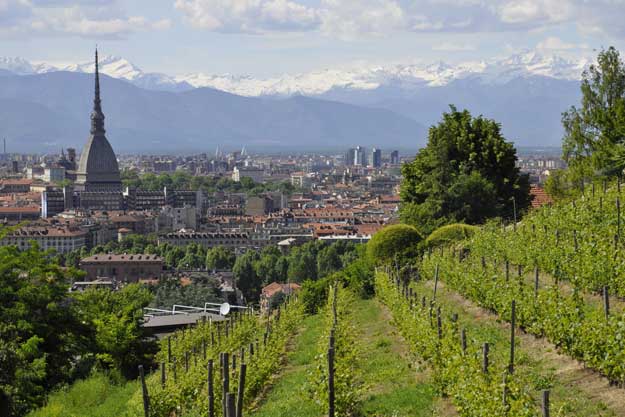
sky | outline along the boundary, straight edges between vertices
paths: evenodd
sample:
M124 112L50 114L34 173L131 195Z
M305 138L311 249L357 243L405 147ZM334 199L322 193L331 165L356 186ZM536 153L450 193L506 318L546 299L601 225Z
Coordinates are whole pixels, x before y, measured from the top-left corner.
M161 72L173 75L199 72L245 74L261 77L367 64L374 65L443 61L450 63L503 57L526 49L567 56L593 56L602 48L613 46L625 52L625 0L230 0L0 0L0 56L18 56L29 60L56 63L88 62L97 43L102 54L122 56L148 72Z

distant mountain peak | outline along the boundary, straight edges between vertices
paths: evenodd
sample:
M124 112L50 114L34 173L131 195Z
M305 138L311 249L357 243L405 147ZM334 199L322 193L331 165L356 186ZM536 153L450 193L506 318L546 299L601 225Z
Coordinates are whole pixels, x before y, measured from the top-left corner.
M454 81L469 78L477 79L484 84L503 84L513 79L537 76L576 81L591 61L584 58L570 59L554 54L546 54L536 50L522 50L515 54L502 58L478 61L470 61L452 64L440 60L427 64L397 64L386 66L361 66L348 70L328 69L296 74L287 74L277 77L261 79L248 75L194 73L176 76L159 73L147 73L123 57L108 55L102 57L100 67L102 73L115 78L126 80L140 87L153 90L182 91L200 87L208 87L243 96L288 96L297 94L312 96L319 96L338 89L367 91L386 86L392 86L408 90L444 86ZM94 63L90 61L74 64L57 66L44 63L34 64L19 57L9 58L0 58L0 68L22 75L58 71L65 71L90 73L94 71Z

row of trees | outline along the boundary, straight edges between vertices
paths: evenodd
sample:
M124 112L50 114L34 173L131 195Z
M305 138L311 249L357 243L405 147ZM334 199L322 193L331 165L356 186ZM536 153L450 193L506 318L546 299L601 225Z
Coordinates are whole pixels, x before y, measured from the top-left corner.
M125 169L121 174L123 184L128 187L152 191L161 190L166 187L170 189L195 190L203 190L208 193L212 193L216 191L231 192L243 192L253 195L257 195L263 192L270 191L281 191L286 194L294 193L295 189L289 181L282 182L256 183L251 178L243 177L240 182L236 182L228 177L204 176L195 176L183 171L177 171L173 173L164 173L158 174L148 173L140 176L136 170Z
M78 267L81 259L88 256L103 253L154 254L162 257L167 267L171 269L189 269L230 270L234 264L235 254L233 250L221 247L208 248L198 244L190 244L184 247L167 244L158 245L156 235L129 235L122 241L111 241L103 245L98 245L89 250L85 248L56 256L59 263L66 266Z
M210 248L197 244L190 244L184 247L166 244L156 245L156 236L131 235L120 242L110 242L105 245L97 246L90 251L83 249L58 257L63 265L77 267L81 258L98 253L122 253L137 254L142 253L159 255L163 258L167 267L171 269L186 270L200 269L233 271L237 286L251 303L257 300L262 287L272 282L295 282L300 283L308 279L316 280L342 268L357 256L355 244L348 242L338 242L331 244L318 241L313 241L292 248L285 254L276 246L268 246L259 251L250 250L237 257L232 249L220 246ZM158 289L162 295L159 300L175 299L165 295L166 289L176 290L180 293L187 291L172 283L169 283ZM210 288L203 288L200 293L207 295L215 291ZM159 301L159 305L168 305L167 303ZM204 283L195 283L200 287Z

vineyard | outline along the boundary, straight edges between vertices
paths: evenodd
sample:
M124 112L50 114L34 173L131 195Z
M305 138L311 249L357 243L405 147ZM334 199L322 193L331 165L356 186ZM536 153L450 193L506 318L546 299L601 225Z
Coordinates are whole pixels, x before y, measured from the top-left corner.
M161 340L154 366L142 370L142 379L119 392L130 392L122 414L129 417L227 417L416 416L616 416L625 414L625 321L622 280L625 256L621 231L620 184L598 184L578 200L535 211L515 225L488 224L452 242L445 242L403 262L382 262L375 267L361 254L358 268L345 269L374 279L375 295L362 297L362 285L350 286L351 277L337 275L327 281L323 296L315 295L318 311L309 311L311 303L294 294L278 308L261 314L244 309L222 321L202 321L192 328L178 331ZM48 412L42 410L36 416L80 415ZM60 410L62 401L50 401Z

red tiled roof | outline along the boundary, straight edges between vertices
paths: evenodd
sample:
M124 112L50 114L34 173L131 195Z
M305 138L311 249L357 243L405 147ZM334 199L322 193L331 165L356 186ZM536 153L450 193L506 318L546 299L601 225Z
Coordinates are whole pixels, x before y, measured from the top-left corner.
M268 298L272 297L275 293L282 292L288 291L293 292L298 290L302 287L298 284L294 283L285 284L281 284L276 282L272 282L272 283L268 285L262 289L262 296Z
M532 198L531 202L532 208L538 208L544 205L548 205L553 204L553 200L551 196L549 196L543 188L536 185L531 185L530 190L530 194Z

